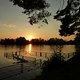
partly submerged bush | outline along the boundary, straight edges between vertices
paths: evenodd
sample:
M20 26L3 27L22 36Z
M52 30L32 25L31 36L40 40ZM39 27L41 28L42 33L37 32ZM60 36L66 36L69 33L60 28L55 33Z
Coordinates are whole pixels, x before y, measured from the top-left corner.
M57 54L56 52L56 54L46 61L44 63L42 67L43 72L46 72L44 71L48 72L53 70L56 69L63 67L65 62L64 59L64 57L60 54L62 53Z

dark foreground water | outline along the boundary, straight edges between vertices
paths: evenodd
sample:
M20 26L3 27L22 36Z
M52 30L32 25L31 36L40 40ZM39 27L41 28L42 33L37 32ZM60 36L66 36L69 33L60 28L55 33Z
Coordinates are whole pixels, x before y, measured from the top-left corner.
M30 45L22 46L6 46L0 45L0 80L14 80L12 79L17 80L28 80L32 79L41 74L41 67L44 61L47 60L53 55L57 52L57 53L61 52L65 59L66 60L70 57L68 56L72 57L75 52L78 51L79 51L79 46L77 47L74 45L66 45L60 46L56 45L58 46L54 45L53 46L45 45L40 45L42 46L37 45L33 45L29 44ZM21 62L23 58L24 62L22 64Z

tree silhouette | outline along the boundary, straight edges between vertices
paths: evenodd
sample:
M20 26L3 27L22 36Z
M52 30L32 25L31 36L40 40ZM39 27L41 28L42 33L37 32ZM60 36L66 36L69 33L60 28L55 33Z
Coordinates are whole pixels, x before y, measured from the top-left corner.
M20 38L16 38L16 44L19 45L24 45L28 44L28 41L23 37L18 37Z
M75 39L74 38L75 44L80 44L80 33L77 33Z
M80 22L80 0L68 0L67 3L67 5L64 9L57 11L56 16L55 14L54 19L56 19L60 21L61 21L62 25L60 25L60 29L61 27L60 31L59 29L60 35L64 36L63 35L65 36L75 34L76 31L77 33L80 32L80 26L79 28Z
M80 22L80 0L67 0L67 6L63 9L57 11L55 17L54 15L54 19L56 19L60 21L61 21L62 24L60 26L60 31L59 29L60 35L65 36L71 35L76 33L77 31L77 33L80 32L80 26L79 28ZM51 5L45 0L9 0L15 4L13 5L18 5L18 6L23 8L24 10L24 12L23 13L27 15L28 15L29 21L31 25L32 25L39 22L39 21L44 22L48 24L47 17L51 16L51 13L46 9Z
M44 0L9 0L12 1L14 5L18 5L18 6L23 8L24 10L24 12L23 13L27 15L28 15L30 25L31 24L32 25L39 22L40 21L48 24L47 17L48 17L52 14L45 9L49 7L49 4Z

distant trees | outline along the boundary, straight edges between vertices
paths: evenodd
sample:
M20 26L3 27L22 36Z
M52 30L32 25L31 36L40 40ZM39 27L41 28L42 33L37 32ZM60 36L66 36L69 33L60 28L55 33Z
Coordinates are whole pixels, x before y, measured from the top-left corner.
M40 44L45 44L45 40L40 38L38 39L32 39L31 42L33 44L39 45Z
M66 41L66 40L55 38L51 38L47 40L40 38L33 39L30 41L25 39L25 37L19 37L15 39L11 39L7 38L3 39L0 40L0 44L5 45L25 45L29 44L38 45L59 45L72 44L80 44L80 33L79 33L75 36L77 37L73 40Z
M1 39L0 44L11 45L15 44L15 40L14 39L4 38L6 39Z
M32 44L41 45L45 44L46 45L62 45L71 43L71 42L63 40L64 39L53 38L49 38L51 39L45 40L40 38L38 39L32 39L31 42ZM73 44L73 41L72 42Z
M15 39L11 39L7 38L3 39L0 40L0 44L5 45L15 45L13 44L20 45L25 45L29 43L30 42L23 37L20 37Z
M49 45L54 44L60 44L58 45L62 44L65 44L67 42L62 39L54 38L50 38L47 42L47 44L51 44Z
M23 37L18 37L20 38L16 38L15 43L18 45L25 45L29 43L30 42Z

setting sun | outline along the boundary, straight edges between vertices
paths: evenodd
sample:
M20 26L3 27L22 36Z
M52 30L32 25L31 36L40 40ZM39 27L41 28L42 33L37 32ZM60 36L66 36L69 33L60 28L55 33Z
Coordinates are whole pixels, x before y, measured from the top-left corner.
M32 38L33 40L33 36L31 35L27 37L27 38L30 42Z

